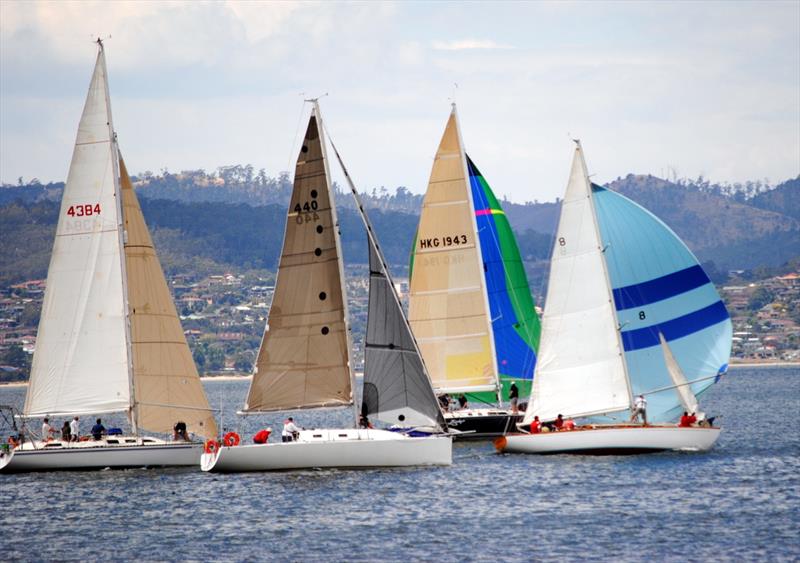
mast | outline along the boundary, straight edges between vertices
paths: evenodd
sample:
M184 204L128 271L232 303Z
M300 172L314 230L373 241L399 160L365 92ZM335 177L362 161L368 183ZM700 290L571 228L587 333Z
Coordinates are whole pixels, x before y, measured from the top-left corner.
M502 391L500 381L494 332L491 315L491 311L486 284L485 273L485 267L475 213L475 207L465 153L455 101L452 104L452 112L455 119L460 151L460 157L464 174L465 181L467 185L467 195L470 211L472 228L474 233L479 265L481 268L480 283L488 325L489 338L493 370L495 381L495 391L498 405L502 405Z
M358 428L359 410L355 393L356 388L353 364L351 329L349 319L349 310L347 298L346 281L343 265L343 258L340 237L340 226L336 209L334 191L331 186L330 175L324 132L324 126L318 102L319 98L308 99L313 105L312 114L317 118L319 135L325 173L325 179L329 195L334 229L334 239L337 255L343 306L345 331L347 350L347 362L350 380L354 422L354 427Z
M437 400L429 374L407 316L403 313L403 307L390 273L389 266L378 243L377 236L370 221L354 183L335 145L331 139L332 147L355 201L360 216L367 232L370 254L370 306L365 337L365 369L371 347L383 347L370 342L370 328L373 312L372 307L374 274L372 270L373 256L377 259L385 284L388 288L394 306L405 330L405 335L389 341L388 348L396 350L401 354L409 351L413 352L413 360L403 360L403 364L409 367L403 370L407 395L405 402L406 407L419 408L419 405L409 405L408 394L415 394L413 390L415 383L418 390L428 397L430 409L425 409L435 413L435 419L430 419L442 431L446 431L447 426ZM367 385L376 386L376 381L371 381L373 372L368 375L365 370L364 379L365 387L362 400L362 412L371 414L367 399ZM392 322L384 319L385 323L392 327ZM379 419L382 413L378 412Z
M605 246L600 250L602 267L604 275L605 288L609 301L616 326L615 335L617 342L618 352L621 358L626 385L628 393L629 404L629 408L633 408L633 394L631 382L621 336L621 328L615 305L610 278L605 256ZM593 220L592 223L599 243L604 243L599 229L598 219L592 192L592 184L588 174L581 144L579 139L574 139L580 155L582 170L585 177L588 190L588 198Z
M138 434L134 380L133 358L127 272L124 247L126 235L124 228L120 182L119 157L119 152L116 133L113 124L104 48L102 40L98 37L97 41L102 58L103 74L108 121L112 167L119 250L122 287L126 347L127 355L127 365L130 395L130 402L129 417L133 433Z

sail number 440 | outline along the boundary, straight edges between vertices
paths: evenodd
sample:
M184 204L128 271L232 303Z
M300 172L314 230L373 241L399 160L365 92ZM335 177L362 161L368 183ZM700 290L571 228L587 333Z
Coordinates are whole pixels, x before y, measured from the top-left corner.
M421 249L444 247L466 244L468 240L466 236L462 234L460 235L428 238L419 240Z
M97 215L101 214L101 208L99 203L92 204L74 205L70 206L66 213L69 217L79 217Z

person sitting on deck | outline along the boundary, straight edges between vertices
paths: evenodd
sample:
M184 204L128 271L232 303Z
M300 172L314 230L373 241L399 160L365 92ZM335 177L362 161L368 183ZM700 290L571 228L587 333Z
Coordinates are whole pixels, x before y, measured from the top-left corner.
M459 395L458 400L459 408L463 410L464 409L468 409L468 402L466 397L463 393Z
M690 427L692 423L690 422L690 418L691 418L688 413L689 412L684 411L683 414L680 419L678 426L681 427Z
M439 396L438 399L440 406L441 410L445 412L449 411L450 403L450 399L449 395L446 393Z
M647 402L643 395L641 393L635 400L630 421L634 422L638 420L639 415L641 415L643 425L646 426L647 424L646 410Z
M190 441L187 431L187 427L186 423L182 421L178 421L174 426L173 431L174 429L173 440L178 442L179 440L186 441Z
M295 424L292 417L288 417L284 423L282 434L282 442L291 442L297 439L297 437L299 434L299 428Z
M96 418L96 424L92 427L91 432L92 436L95 441L98 441L102 439L102 436L106 434L106 428L103 426L100 418Z
M563 422L563 430L570 431L575 429L575 422L570 418Z
M557 414L557 419L553 422L553 426L554 426L556 431L558 431L562 430L564 423L563 417L562 414Z
M541 432L542 428L539 418L538 414L531 423L530 428L530 433L533 434L537 434Z

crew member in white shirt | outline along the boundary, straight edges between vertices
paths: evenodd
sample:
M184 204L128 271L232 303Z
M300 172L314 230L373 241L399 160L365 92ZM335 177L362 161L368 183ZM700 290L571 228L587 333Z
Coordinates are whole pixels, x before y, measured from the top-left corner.
M631 421L637 421L640 414L641 416L643 425L647 426L646 408L647 402L643 395L639 394L634 402L634 405L632 411Z
M295 424L292 417L288 417L284 424L282 432L282 442L290 442L295 440L297 435L299 432L299 428Z
M70 423L70 427L71 441L79 441L80 436L79 427L79 417L76 415Z
M49 441L52 437L54 431L49 423L49 418L45 417L43 420L42 429L42 441Z

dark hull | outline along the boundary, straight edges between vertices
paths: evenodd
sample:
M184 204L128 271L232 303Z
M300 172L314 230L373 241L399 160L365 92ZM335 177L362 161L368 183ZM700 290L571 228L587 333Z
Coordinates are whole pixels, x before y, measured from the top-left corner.
M453 436L455 440L473 440L492 439L510 432L517 432L516 424L522 421L524 415L520 414L514 415L499 411L486 413L464 414L459 412L451 413L446 413L445 418L449 427L461 433Z

